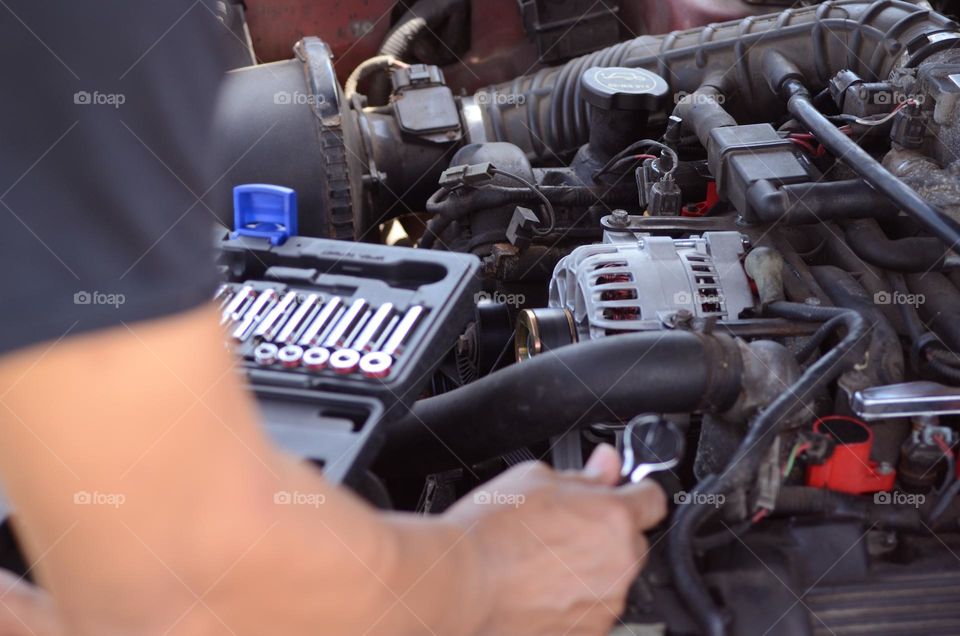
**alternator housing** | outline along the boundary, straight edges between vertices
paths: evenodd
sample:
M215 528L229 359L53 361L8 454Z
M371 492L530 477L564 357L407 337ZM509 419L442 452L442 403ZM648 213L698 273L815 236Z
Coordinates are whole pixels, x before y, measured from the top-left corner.
M684 239L642 235L629 242L581 246L557 263L550 286L550 306L565 309L572 313L579 338L596 338L618 333L660 328L684 309L693 317L729 320L738 318L741 312L753 305L752 293L741 263L744 247L741 235L737 232L708 232L699 237Z

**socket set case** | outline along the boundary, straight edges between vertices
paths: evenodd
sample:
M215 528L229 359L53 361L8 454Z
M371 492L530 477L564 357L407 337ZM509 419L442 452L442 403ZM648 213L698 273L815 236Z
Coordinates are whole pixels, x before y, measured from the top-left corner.
M378 428L384 409L377 399L351 395L343 395L278 387L254 387L253 391L268 435L276 444L293 455L312 461L322 469L326 479L332 482L356 485L363 483L363 472L373 461L379 448Z
M243 368L259 400L266 426L274 433L277 421L291 422L291 414L299 411L290 404L310 404L309 428L318 436L325 419L313 417L330 396L337 397L336 411L352 398L373 397L379 405L376 420L388 419L394 407L412 405L429 381L432 372L453 344L473 312L479 261L470 255L292 236L279 246L263 239L225 235L219 241L220 264L227 280L216 293L228 346L243 359ZM372 442L371 426L352 417L356 447L363 449ZM343 417L330 428L331 440L343 441ZM329 466L335 462L352 468L357 458L318 458ZM307 446L323 448L319 438ZM338 454L333 445L326 452Z

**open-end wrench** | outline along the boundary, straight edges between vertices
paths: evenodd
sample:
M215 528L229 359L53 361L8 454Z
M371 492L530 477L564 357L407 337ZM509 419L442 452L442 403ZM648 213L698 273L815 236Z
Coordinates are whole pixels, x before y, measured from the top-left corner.
M621 475L624 482L637 483L654 473L669 470L678 465L684 453L684 437L674 424L657 416L645 415L636 418L629 423L624 433L623 448L623 464Z

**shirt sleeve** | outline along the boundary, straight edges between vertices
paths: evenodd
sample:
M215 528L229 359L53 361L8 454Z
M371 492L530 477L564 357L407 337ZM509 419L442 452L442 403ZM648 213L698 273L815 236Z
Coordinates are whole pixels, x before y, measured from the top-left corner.
M0 312L0 353L85 332L184 311L210 299L217 277L212 254L212 229L223 213L225 184L208 136L219 83L226 69L225 39L231 36L215 14L212 0L100 0L96 2L8 0L0 5L0 75L7 85L0 103L0 285L5 301Z

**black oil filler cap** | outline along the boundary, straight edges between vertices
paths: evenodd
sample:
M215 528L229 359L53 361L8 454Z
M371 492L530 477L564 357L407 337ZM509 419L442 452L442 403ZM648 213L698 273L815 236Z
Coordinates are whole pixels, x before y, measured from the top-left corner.
M654 111L660 109L670 90L668 83L661 76L641 68L611 67L594 67L585 71L581 77L581 84L587 102L593 106L606 110L645 111Z

